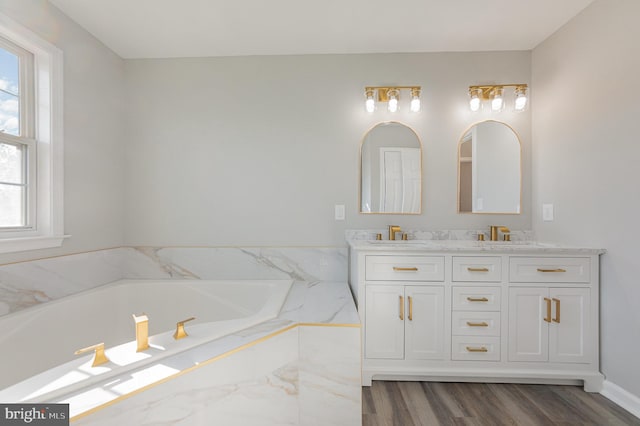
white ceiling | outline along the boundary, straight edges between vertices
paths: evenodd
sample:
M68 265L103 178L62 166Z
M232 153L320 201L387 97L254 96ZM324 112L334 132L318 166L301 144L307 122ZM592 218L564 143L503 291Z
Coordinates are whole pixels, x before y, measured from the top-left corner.
M532 49L590 4L592 0L306 0L49 0L123 58L150 58L296 54L468 51L513 50L527 50Z

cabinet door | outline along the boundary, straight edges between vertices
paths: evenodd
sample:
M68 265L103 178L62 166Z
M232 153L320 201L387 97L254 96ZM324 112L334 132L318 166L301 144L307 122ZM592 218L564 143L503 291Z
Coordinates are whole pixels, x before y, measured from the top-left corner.
M365 297L365 358L392 359L402 359L404 355L404 320L405 316L404 307L404 286L390 285L367 285Z
M549 361L556 362L585 363L590 362L590 326L589 322L590 308L590 290L586 288L551 288L549 292L553 308L552 321L549 327Z
M548 297L549 288L534 288L523 287L509 289L509 311L508 357L509 361L548 361L548 337L549 323L544 320L547 315L547 303L544 299Z
M405 293L407 306L405 320L405 359L444 359L444 288L440 286L405 286Z

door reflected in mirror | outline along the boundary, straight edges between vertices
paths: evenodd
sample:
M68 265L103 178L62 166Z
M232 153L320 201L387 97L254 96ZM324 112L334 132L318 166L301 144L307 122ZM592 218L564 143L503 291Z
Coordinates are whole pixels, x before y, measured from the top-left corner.
M421 204L422 158L421 143L415 131L403 124L396 122L385 122L377 125L367 132L363 139L361 148L360 213L407 214L421 214Z
M504 123L493 121L486 121L473 125L462 137L459 143L458 156L458 213L521 214L521 146L519 138L513 129Z

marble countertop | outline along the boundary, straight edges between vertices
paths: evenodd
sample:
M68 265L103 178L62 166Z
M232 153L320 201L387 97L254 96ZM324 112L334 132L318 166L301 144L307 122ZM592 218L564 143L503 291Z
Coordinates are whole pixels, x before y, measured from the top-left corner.
M155 363L137 369L124 372L118 379L118 390L117 394L109 390L111 379L72 393L56 401L62 403L69 403L72 417L111 402L119 397L142 389L169 378L193 367L232 352L269 336L274 335L300 325L316 325L360 327L360 322L356 307L347 282L328 282L324 281L310 282L294 281L278 316L266 322L250 327L161 360L163 365L171 365L172 368L161 371L154 367Z
M527 241L487 241L465 240L410 240L406 241L372 240L349 240L348 243L351 249L359 251L428 252L486 252L500 254L542 254L558 255L569 254L596 255L606 253L604 249L596 248L576 247L556 244Z

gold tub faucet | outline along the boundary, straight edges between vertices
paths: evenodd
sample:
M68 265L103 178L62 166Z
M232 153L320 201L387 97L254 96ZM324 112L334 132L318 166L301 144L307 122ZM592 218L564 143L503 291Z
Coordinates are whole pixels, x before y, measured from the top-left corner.
M498 241L499 239L499 232L503 232L505 235L504 239L505 241L509 241L510 239L506 237L508 236L510 232L509 228L505 226L490 226L490 241Z
M93 360L92 367L94 367L110 362L105 353L105 346L104 342L102 342L97 344L84 348L78 350L73 354L78 355L93 351L95 355Z
M185 323L197 319L194 317L190 317L190 318L180 321L176 323L176 330L172 337L176 340L178 340L187 337L188 335L186 332L184 327Z
M135 326L137 347L136 352L140 352L149 349L148 336L148 319L147 315L143 313L142 315L138 316L134 314L132 315L135 322Z

